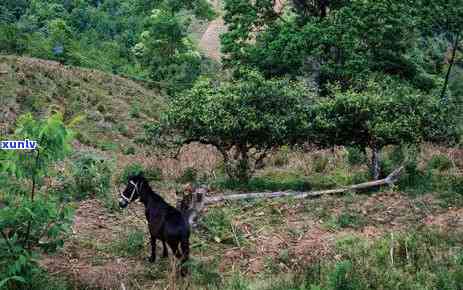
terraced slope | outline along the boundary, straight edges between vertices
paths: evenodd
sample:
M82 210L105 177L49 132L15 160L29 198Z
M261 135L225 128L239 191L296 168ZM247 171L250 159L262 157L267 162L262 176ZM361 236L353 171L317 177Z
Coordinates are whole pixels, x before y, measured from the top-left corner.
M117 76L93 70L64 66L56 62L25 57L7 56L0 56L0 132L6 133L11 130L18 115L30 112L37 116L42 116L52 111L60 112L69 120L79 115L83 118L78 127L78 141L82 144L103 149L117 149L129 143L141 130L143 122L156 119L164 103L163 98L157 93L133 81Z

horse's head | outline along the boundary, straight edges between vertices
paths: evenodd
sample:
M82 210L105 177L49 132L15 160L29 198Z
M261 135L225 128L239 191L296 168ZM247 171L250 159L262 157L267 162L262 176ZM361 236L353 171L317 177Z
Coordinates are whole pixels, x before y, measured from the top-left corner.
M146 180L142 174L140 173L141 174L131 176L128 178L128 182L126 187L123 192L120 193L120 195L119 204L121 208L124 208L128 206L128 204L138 199L141 195L145 185Z

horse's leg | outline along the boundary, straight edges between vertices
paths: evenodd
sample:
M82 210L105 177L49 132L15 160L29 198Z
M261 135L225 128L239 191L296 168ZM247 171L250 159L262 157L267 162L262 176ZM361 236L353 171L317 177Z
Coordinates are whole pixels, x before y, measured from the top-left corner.
M176 258L180 259L182 256L179 249L179 241L177 240L169 240L168 243L172 251Z
M185 261L189 259L189 242L188 238L183 238L180 243L182 254L182 261Z
M189 257L189 241L188 237L184 238L183 238L180 243L182 254L182 259L181 263L182 263L181 275L184 276L187 274L188 270L185 266L184 264L188 261Z
M154 261L155 263L156 257L156 238L155 236L151 234L151 256L149 258L149 262L153 263Z
M160 235L162 227L164 223L164 216L150 215L147 214L147 219L149 223L148 225L151 238L151 256L149 259L150 262L155 262L156 258L156 239L163 237Z
M168 251L167 247L166 242L165 240L162 240L163 246L163 258L167 258L168 256Z

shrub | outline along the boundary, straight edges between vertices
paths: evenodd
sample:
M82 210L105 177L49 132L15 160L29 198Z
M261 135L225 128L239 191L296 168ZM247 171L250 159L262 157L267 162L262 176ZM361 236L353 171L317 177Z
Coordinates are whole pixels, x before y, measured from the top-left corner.
M361 150L361 148L353 146L348 146L350 147L346 147L347 155L347 161L350 166L353 166L365 164L367 162L367 158L365 152Z
M355 270L353 268L352 262L345 260L346 261L341 261L336 264L333 271L329 275L329 281L330 289L337 290L348 290L365 289L364 285L361 285L360 281L356 276Z
M354 213L343 212L338 216L337 220L337 224L342 228L350 227L353 228L358 228L364 225L365 223L363 220L362 216L359 215Z
M234 225L233 225L230 217L231 213L227 209L219 208L211 208L203 219L202 221L208 232L210 239L218 243L222 243L238 245L242 242L242 238L241 234L238 229L234 229Z
M124 148L123 154L124 153L126 155L133 155L137 152L136 151L135 147L131 146Z
M145 178L150 181L161 181L162 179L162 171L159 167L155 166L152 166L145 168L144 173Z
M439 196L442 201L441 205L444 207L458 207L463 205L463 176L459 175L452 176L448 176L442 181L444 189L439 192L441 192Z
M213 261L212 263L208 262L203 262L196 260L189 261L189 266L191 270L191 279L195 285L200 285L207 286L206 289L215 289L222 285L221 277L218 271L218 267L217 262Z
M26 152L17 152L0 150L0 188L9 190L12 181L18 181L17 185L25 189L9 191L4 195L4 207L0 209L0 288L15 289L44 289L45 282L41 277L43 273L38 266L37 259L40 254L54 251L63 244L63 239L72 221L72 211L68 203L62 204L56 196L42 194L40 190L44 179L49 176L52 166L65 157L70 151L70 143L72 139L72 133L64 124L61 115L54 115L43 121L34 120L30 114L18 118L18 126L14 137L20 139L39 140L38 146L34 151ZM26 191L25 186L30 186L30 194L14 194L20 191Z
M252 191L273 191L284 190L307 191L312 190L312 183L310 179L300 175L301 174L290 172L270 172L262 176L251 178L248 182L244 183L236 180L230 179L218 180L213 183L212 186L221 189L241 190Z
M120 133L124 136L129 137L130 135L129 128L126 124L122 123L121 123L117 125L117 128Z
M397 168L395 162L387 156L384 155L386 154L382 154L382 157L380 161L380 177L382 178L386 176L391 173L391 172Z
M196 181L198 177L198 172L195 168L191 167L189 167L185 169L182 174L177 180L178 183L192 183Z
M79 199L84 199L90 196L105 197L110 191L110 187L112 167L110 162L107 159L92 152L80 152L73 157L72 168L72 182L71 186L74 196Z
M128 232L126 236L122 236L115 242L111 245L110 249L116 251L118 255L125 256L138 256L143 253L145 241L145 233L141 230L135 229Z
M313 168L316 173L320 173L325 172L328 166L329 162L329 158L322 154L314 154L313 159Z
M141 165L137 163L133 163L126 166L125 167L119 177L117 181L120 184L126 184L128 181L129 176L133 175L137 175L141 173L144 174L145 178L150 181L158 181L162 180L162 170L156 166L152 166L145 168Z
M282 146L276 153L274 156L272 156L273 165L277 167L282 167L288 165L289 161L289 156L290 150L288 146Z
M137 175L144 172L144 171L143 167L139 164L135 163L125 166L121 174L118 179L118 183L121 184L127 184L128 180L129 177L133 175Z
M463 285L463 252L460 246L462 240L461 233L436 231L425 227L418 230L410 230L406 233L393 235L386 235L379 239L372 241L365 240L357 237L346 237L336 243L335 254L342 260L338 261L323 260L319 265L312 266L306 281L312 288L307 287L307 289L422 289L461 289Z
M351 184L359 184L368 181L370 176L369 172L365 171L360 171L358 172L354 172L351 177Z
M452 166L452 164L449 158L445 155L439 154L441 155L435 155L429 160L428 164L428 168L433 169L439 170L440 171L444 171L450 169Z
M460 176L452 176L450 182L450 187L451 191L452 191L463 196L463 176L459 175Z
M133 102L132 101L129 112L129 116L133 118L139 118L140 116L141 108L141 104L137 101Z
M325 175L327 174L322 174L318 173L316 174L312 174L309 178L308 176L308 181L311 185L313 189L330 189L336 187L337 184L335 180L329 176Z

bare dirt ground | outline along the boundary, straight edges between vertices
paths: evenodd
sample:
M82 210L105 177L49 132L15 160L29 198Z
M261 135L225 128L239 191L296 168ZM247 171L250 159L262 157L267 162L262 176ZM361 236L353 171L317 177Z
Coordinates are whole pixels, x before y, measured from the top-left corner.
M220 48L220 34L226 31L226 28L224 24L223 18L219 15L216 19L210 22L206 30L202 36L200 40L199 45L200 49L205 53L205 55L214 60L220 61L221 57ZM213 0L212 3L216 11L220 11L220 5L219 0Z
M333 258L333 248L336 240L348 236L356 236L373 240L391 232L399 233L411 228L426 225L446 229L454 228L461 229L463 224L463 208L441 208L431 194L413 198L399 192L383 192L375 194L339 197L329 196L302 202L283 199L262 202L260 206L245 206L239 208L239 215L232 218L234 226L241 232L244 240L240 245L213 242L201 233L194 233L192 239L192 260L207 263L218 260L218 271L225 275L233 269L238 269L250 277L268 270L270 261L278 266L280 271L289 273L293 270L326 258ZM102 203L96 200L89 200L79 203L72 229L73 234L66 242L64 249L56 255L43 258L41 262L52 274L60 275L64 274L81 287L105 289L121 289L121 283L129 289L164 289L169 277L168 269L172 260L159 260L154 264L148 264L144 258L149 254L147 244L149 239L146 234L144 251L135 257L120 256L111 246L121 238L127 230L135 228L146 230L146 225L142 218L143 209L140 204L133 204L129 211L109 213ZM354 214L362 222L355 226L338 227L332 221L344 213ZM226 207L242 206L237 203ZM200 245L207 245L207 249L202 249Z

